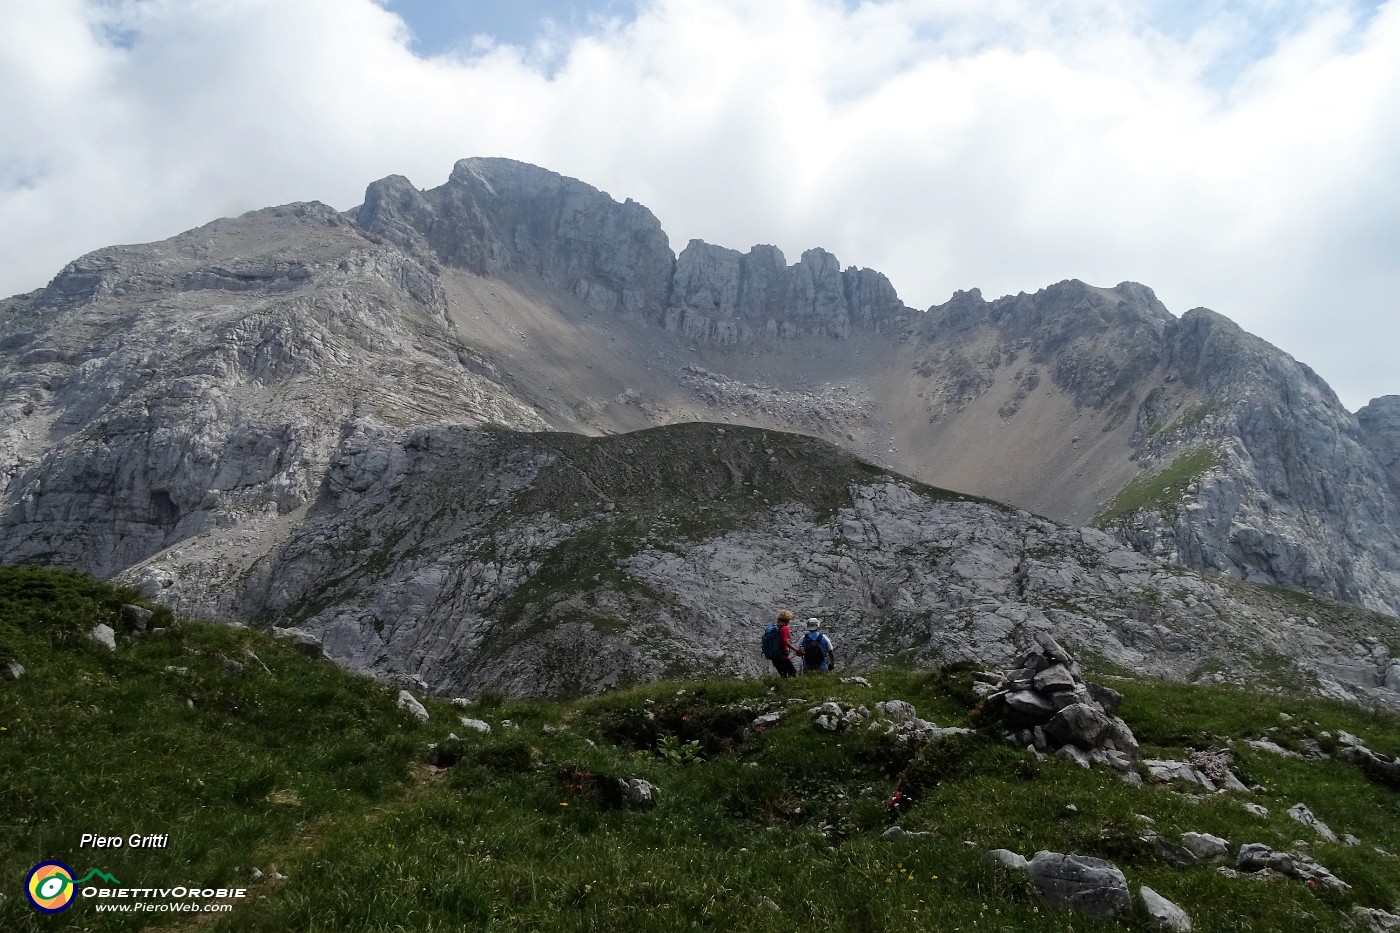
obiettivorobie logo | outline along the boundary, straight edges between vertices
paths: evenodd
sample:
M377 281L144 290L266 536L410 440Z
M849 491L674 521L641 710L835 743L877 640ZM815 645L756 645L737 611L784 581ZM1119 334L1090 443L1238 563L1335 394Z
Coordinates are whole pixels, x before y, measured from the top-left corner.
M205 887L198 884L148 887L137 884L126 884L104 871L95 868L79 879L65 863L50 860L39 863L29 873L25 882L26 897L35 910L49 915L66 911L79 898L91 903L94 910L101 912L225 912L233 909L233 902L248 897L247 888Z
M35 866L28 875L25 886L26 896L33 907L42 913L55 914L68 909L73 903L77 887L97 877L110 885L120 886L121 882L112 876L97 869L92 869L81 879L75 880L72 870L65 864L55 861L45 861Z

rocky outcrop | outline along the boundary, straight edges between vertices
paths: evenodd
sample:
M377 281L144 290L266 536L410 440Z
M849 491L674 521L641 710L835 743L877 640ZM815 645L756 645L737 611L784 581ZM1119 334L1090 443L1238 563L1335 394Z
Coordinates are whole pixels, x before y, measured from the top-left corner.
M1131 910L1132 898L1124 875L1117 867L1104 860L1092 857L1040 851L1029 860L1026 871L1032 883L1047 903L1064 907L1089 916L1112 919Z
M1400 497L1400 395L1390 395L1374 399L1355 414L1362 433L1363 442L1372 450L1389 479L1392 492Z
M994 417L1010 430L1037 431L1036 418L1070 419L1069 412L1050 403L1054 396L1071 400L1078 431L1068 438L1039 438L1037 452L1075 467L1041 478L1029 467L997 485L991 494L1049 514L1092 519L1138 550L1194 568L1213 570L1250 581L1279 584L1397 614L1400 608L1400 504L1386 471L1396 453L1393 406L1380 399L1356 417L1346 411L1329 387L1309 368L1212 311L1197 308L1175 319L1146 287L1124 282L1110 291L1070 280L1037 292L987 301L977 292L961 292L929 311L918 327L921 359L915 366L931 422L956 427L975 415L985 425ZM1072 491L1057 492L1068 478L1081 488L1102 482L1106 492L1094 514L1081 513ZM970 458L964 473L988 472L992 465ZM1132 473L1114 474L1114 463L1135 462ZM1032 477L1040 490L1018 487Z
M899 655L927 666L961 660L1007 666L1048 634L1062 646L1083 645L1119 665L1167 676L1266 685L1265 673L1336 696L1397 705L1400 695L1378 685L1378 667L1353 668L1351 632L1360 624L1388 632L1395 621L1317 600L1304 615L1290 599L1254 586L1198 576L1142 557L1100 531L1068 528L1034 516L879 474L835 448L812 439L752 429L689 424L606 438L438 427L406 431L361 424L332 456L321 493L275 555L237 581L218 582L223 553L217 532L197 537L123 576L172 606L230 605L248 619L299 627L322 639L327 655L355 669L420 676L434 692L465 696L486 689L539 694L593 692L620 682L683 674L759 675L766 669L756 641L774 606L791 605L825 620L844 663L856 668ZM1060 691L1048 655L1037 675L1046 696L1087 697L1088 709L1114 709L1115 691L1082 684L1068 664L1070 689ZM559 653L592 657L589 665L559 664ZM657 638L662 631L698 633L685 639ZM1267 654L1252 632L1270 631Z
M1173 347L1173 369L1182 384L1206 400L1170 421L1151 422L1139 439L1139 456L1153 470L1166 470L1185 451L1210 450L1213 463L1194 476L1181 477L1175 495L1110 524L1127 541L1140 550L1191 566L1217 570L1247 580L1280 584L1390 612L1400 609L1400 508L1356 418L1347 413L1329 387L1314 372L1219 315L1200 309L1183 316Z
M0 561L44 561L108 576L182 540L216 529L231 535L252 516L290 514L313 499L344 422L360 411L405 424L424 417L542 427L541 419L499 383L465 369L447 319L443 291L427 268L396 250L374 244L338 212L320 204L299 204L216 222L162 243L102 250L70 264L45 290L0 305L0 521ZM256 547L228 546L232 574L262 556Z
M908 312L885 277L873 270L852 268L842 271L835 256L821 249L806 250L797 264L789 267L782 253L773 246L754 246L746 255L694 239L678 257L669 305L664 318L665 327L695 341L725 346L761 340L772 341L791 339L805 334L823 337L846 338L857 328L879 332L890 330L907 319Z
M428 251L442 262L485 276L513 271L533 274L601 311L651 316L666 305L675 260L660 224L649 210L629 199L621 204L589 185L530 165L494 157L459 160L445 185L419 193L403 176L392 176L371 184L354 216L360 226L414 253Z

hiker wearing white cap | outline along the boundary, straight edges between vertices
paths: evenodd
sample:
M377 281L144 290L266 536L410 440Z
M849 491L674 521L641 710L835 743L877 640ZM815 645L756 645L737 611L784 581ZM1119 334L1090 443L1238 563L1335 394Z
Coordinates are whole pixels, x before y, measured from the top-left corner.
M799 652L803 658L803 673L823 672L833 670L835 666L834 650L830 638L821 632L821 619L810 617L807 621L808 632L803 637L799 646Z

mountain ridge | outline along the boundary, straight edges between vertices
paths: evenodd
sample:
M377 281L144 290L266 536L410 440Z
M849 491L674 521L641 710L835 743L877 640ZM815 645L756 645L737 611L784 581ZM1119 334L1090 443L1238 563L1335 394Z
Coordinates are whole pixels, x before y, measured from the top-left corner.
M0 302L0 560L57 563L146 581L149 592L187 612L225 612L245 594L241 575L276 563L323 518L348 457L412 458L397 437L431 439L495 424L514 430L606 435L689 422L715 422L821 438L887 471L1081 525L1096 517L1111 535L1153 557L1260 583L1289 585L1394 614L1400 606L1400 508L1391 486L1399 443L1384 399L1353 417L1312 370L1205 308L1174 317L1145 285L1098 288L1073 280L989 302L972 289L924 312L905 307L886 278L811 249L792 265L772 246L743 253L693 241L677 256L648 209L531 165L463 159L443 186L423 192L398 175L370 184L363 205L345 214L311 201L220 220L159 243L99 250L70 264L44 289ZM345 597L350 616L391 598L393 579ZM1371 659L1342 680L1360 688L1382 687L1387 676ZM802 518L800 535L842 537ZM862 483L845 483L846 508L856 508ZM1340 642L1327 655L1341 665Z

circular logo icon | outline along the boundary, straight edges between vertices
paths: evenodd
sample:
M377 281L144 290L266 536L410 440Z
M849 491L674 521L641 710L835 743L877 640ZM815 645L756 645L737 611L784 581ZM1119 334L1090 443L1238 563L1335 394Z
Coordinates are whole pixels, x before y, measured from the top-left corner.
M36 865L29 874L26 880L26 894L31 905L40 912L52 914L61 912L71 906L75 895L75 890L73 874L70 868L62 863L54 861L47 861Z

